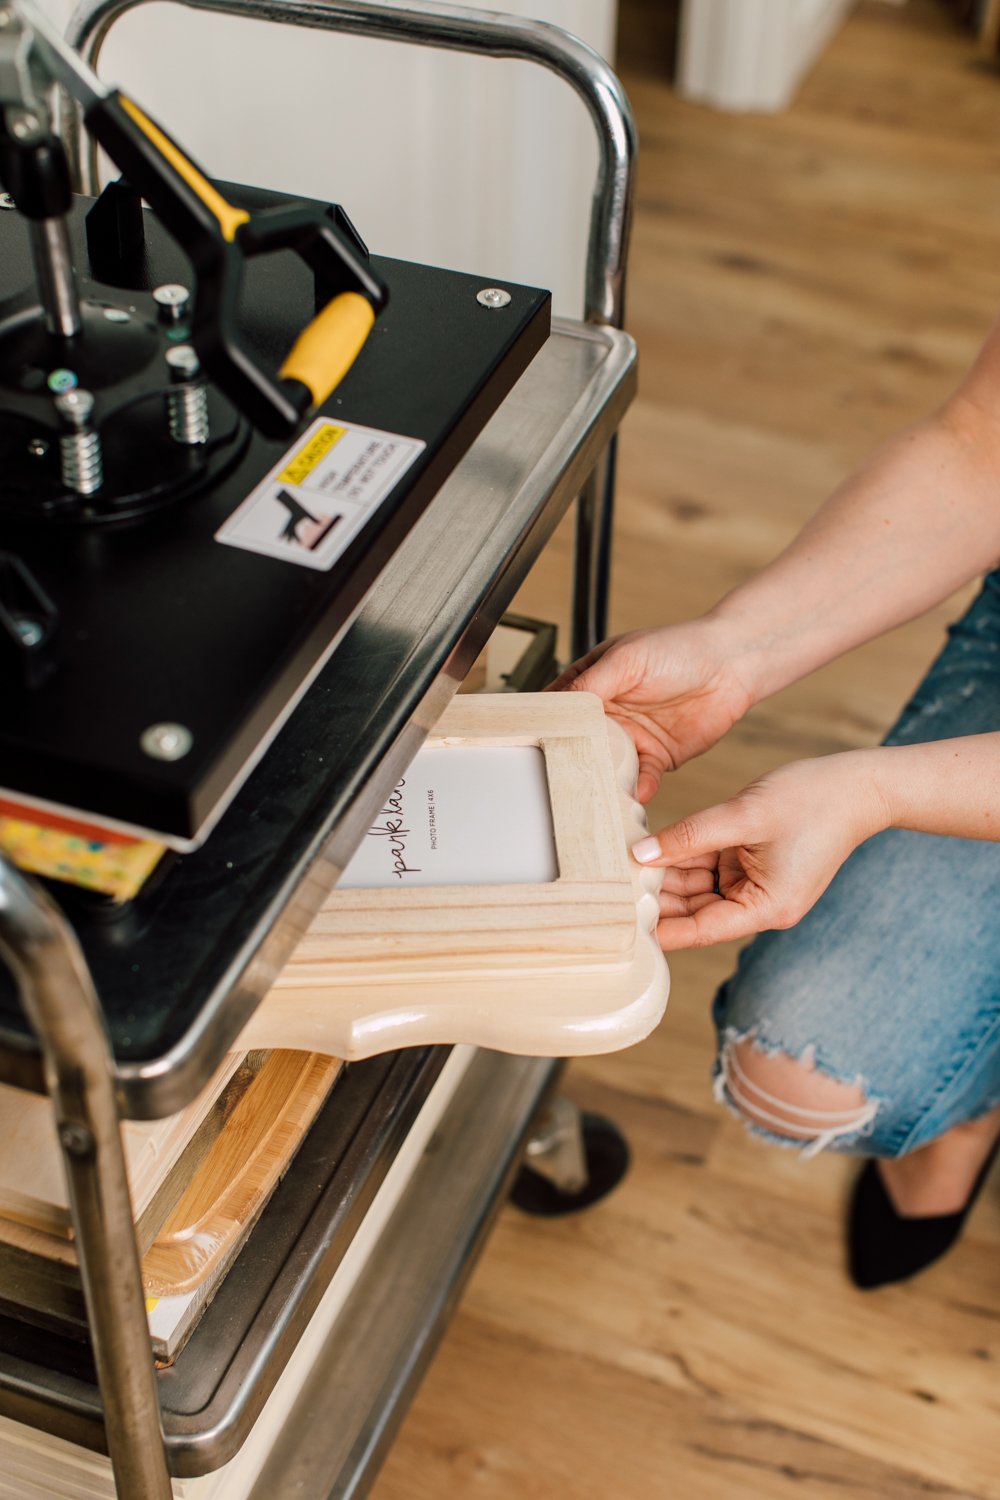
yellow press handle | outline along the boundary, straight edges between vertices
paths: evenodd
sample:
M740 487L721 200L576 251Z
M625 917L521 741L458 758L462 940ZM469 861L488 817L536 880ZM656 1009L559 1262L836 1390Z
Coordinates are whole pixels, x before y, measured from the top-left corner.
M250 216L247 211L233 207L227 201L175 144L140 108L124 95L119 94L118 98L123 109L164 160L198 196L219 222L220 230L226 240L232 242L240 225L248 221Z
M322 405L352 365L368 337L375 319L375 312L370 302L359 293L345 292L335 297L300 335L281 367L280 377L299 381L310 391L314 406Z

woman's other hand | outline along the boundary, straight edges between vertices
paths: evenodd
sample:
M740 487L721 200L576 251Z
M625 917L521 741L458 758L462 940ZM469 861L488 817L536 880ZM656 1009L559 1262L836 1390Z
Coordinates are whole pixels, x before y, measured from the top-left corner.
M795 924L813 906L850 853L867 838L890 825L893 816L879 785L878 764L885 751L862 750L795 762L764 775L728 801L681 820L640 842L632 851L640 863L665 867L657 937L664 951L705 946Z

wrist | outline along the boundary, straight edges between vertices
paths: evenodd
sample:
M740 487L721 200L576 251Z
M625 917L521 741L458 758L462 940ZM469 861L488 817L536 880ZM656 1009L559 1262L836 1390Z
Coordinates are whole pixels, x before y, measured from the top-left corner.
M880 798L886 808L887 826L934 834L995 841L1000 839L1000 731L990 731L967 736L884 747L867 753L875 757L874 774Z
M843 752L843 757L852 763L852 787L856 793L855 811L862 830L862 837L867 838L890 827L898 826L898 787L892 750L885 746Z
M721 671L725 672L744 697L748 709L786 685L775 670L776 632L752 610L739 605L738 595L729 595L700 617Z

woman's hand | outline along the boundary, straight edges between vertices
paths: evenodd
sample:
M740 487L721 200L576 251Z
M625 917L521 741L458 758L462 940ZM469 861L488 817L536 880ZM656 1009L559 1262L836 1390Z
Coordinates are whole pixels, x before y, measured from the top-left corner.
M761 777L730 800L687 818L638 843L632 851L640 863L665 866L657 937L664 951L705 946L795 924L815 903L853 849L894 820L880 784L880 758L894 753L876 749L855 751L791 763Z
M552 690L576 689L593 692L603 700L607 714L621 724L633 740L639 759L637 797L645 804L654 794L664 772L675 768L714 745L750 707L753 696L738 676L725 632L707 618L683 624L629 634L607 641L567 668L552 686Z

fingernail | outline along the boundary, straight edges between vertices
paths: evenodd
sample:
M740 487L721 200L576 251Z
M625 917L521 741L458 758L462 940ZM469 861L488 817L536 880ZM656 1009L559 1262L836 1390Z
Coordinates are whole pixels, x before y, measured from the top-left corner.
M653 862L661 856L661 849L658 840L651 836L640 841L633 846L631 852L636 861L644 864Z

